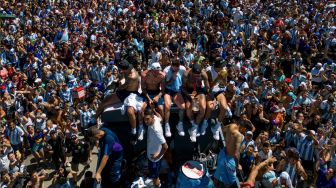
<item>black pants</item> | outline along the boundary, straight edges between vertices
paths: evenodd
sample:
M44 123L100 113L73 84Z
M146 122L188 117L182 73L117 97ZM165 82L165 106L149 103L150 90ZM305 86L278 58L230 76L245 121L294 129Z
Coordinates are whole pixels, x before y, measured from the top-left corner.
M55 169L58 169L63 165L65 161L64 160L65 158L63 153L61 152L59 153L53 154L52 156L52 160L55 166Z

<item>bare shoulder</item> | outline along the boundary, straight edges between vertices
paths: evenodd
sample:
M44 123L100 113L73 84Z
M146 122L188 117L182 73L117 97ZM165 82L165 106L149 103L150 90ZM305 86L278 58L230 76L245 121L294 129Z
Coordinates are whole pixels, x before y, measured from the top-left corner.
M147 72L148 74L148 70L143 71L141 73L141 77L144 78L148 75Z
M186 70L184 71L184 75L186 78L189 74L190 72L191 74L191 69Z
M207 79L208 78L207 71L206 70L202 70L201 76L202 74L203 79Z
M132 79L138 79L140 76L138 72L134 69L133 69L129 75L128 77Z
M159 77L162 78L166 77L165 76L165 73L162 71L159 72Z
M224 129L223 127L224 131L228 132L233 133L238 131L239 133L239 127L236 123L232 123L230 124L229 124L225 126L224 125Z

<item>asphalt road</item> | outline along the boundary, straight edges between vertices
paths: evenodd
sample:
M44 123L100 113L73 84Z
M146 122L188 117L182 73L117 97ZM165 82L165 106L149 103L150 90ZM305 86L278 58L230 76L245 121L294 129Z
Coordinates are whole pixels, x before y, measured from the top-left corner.
M84 167L81 163L79 166L78 178L78 182L77 184L79 187L81 180L82 182L85 172L89 170L93 172L93 175L96 169L97 159L98 159L97 154L97 150L96 146L93 150L92 163L91 161L90 168L86 169L84 169ZM27 172L31 172L35 170L39 170L42 168L38 166L37 165L33 156L34 155L29 155L24 162L24 164L27 168ZM48 174L48 178L45 180L43 184L43 188L52 188L52 180L54 173L55 175L55 170L47 168L44 168ZM71 157L67 157L67 161L71 161ZM43 164L46 165L52 165L51 162L46 163L48 164ZM67 167L67 170L70 171L70 168L72 167ZM71 174L69 176L71 179Z
M177 123L178 118L176 114L172 114L170 125L173 136L167 139L167 142L172 153L173 167L176 174L183 163L189 160L193 159L195 144L190 141L189 137L188 130L190 126L189 122L185 122L184 128L186 135L183 137L179 136L175 127ZM106 123L106 126L117 134L123 146L124 150L124 157L128 164L136 157L142 152L146 150L146 135L143 141L139 142L134 146L130 145L130 126L128 122ZM216 148L218 143L213 140L209 125L206 135L198 137L200 151L204 152L212 148ZM28 171L35 170L38 168L34 160L32 154L23 162L27 167ZM93 160L88 170L92 171L94 175L97 163L97 148L95 147L93 151ZM49 177L44 183L43 187L52 187L52 179L54 170L48 169ZM78 185L79 185L83 178L85 171L84 166L80 164L79 168ZM71 161L71 158L68 158L68 161Z

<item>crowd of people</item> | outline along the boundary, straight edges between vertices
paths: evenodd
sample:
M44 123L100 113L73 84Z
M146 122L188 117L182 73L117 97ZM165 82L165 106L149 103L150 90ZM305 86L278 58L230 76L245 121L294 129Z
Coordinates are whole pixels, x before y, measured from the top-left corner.
M77 1L59 0L2 1L0 8L0 107L1 129L0 157L1 187L43 187L43 181L50 176L45 170L54 168L53 184L57 187L73 187L79 185L77 175L81 164L87 169L92 165L97 165L96 172L87 171L80 187L90 187L94 185L121 187L125 186L122 175L123 147L118 135L106 127L101 117L107 107L122 103L122 112L128 115L130 126L130 141L133 146L147 138L148 176L152 180L152 186L160 187L160 166L170 148L165 140L172 137L189 137L190 141L195 143L210 130L213 139L226 145L219 150L217 168L211 178L214 187L336 187L336 131L336 5L331 1L295 0L178 0L174 1L160 0L81 0ZM27 172L24 161L29 155L33 156L39 171ZM177 108L178 120L176 125L171 124L171 111ZM98 164L92 164L94 146L98 148ZM175 186L174 179L169 186Z

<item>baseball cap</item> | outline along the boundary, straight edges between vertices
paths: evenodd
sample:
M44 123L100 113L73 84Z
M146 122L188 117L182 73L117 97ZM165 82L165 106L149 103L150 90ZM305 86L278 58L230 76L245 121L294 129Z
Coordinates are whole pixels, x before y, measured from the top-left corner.
M196 63L194 64L193 64L192 68L192 72L196 74L200 74L202 70L201 66L197 63Z
M121 70L127 70L131 68L131 64L126 60L124 60L120 62L119 66Z
M161 66L159 62L155 62L153 63L149 66L150 71L151 70L161 70Z
M248 135L252 135L253 137L253 135L252 131L247 131L246 134Z

